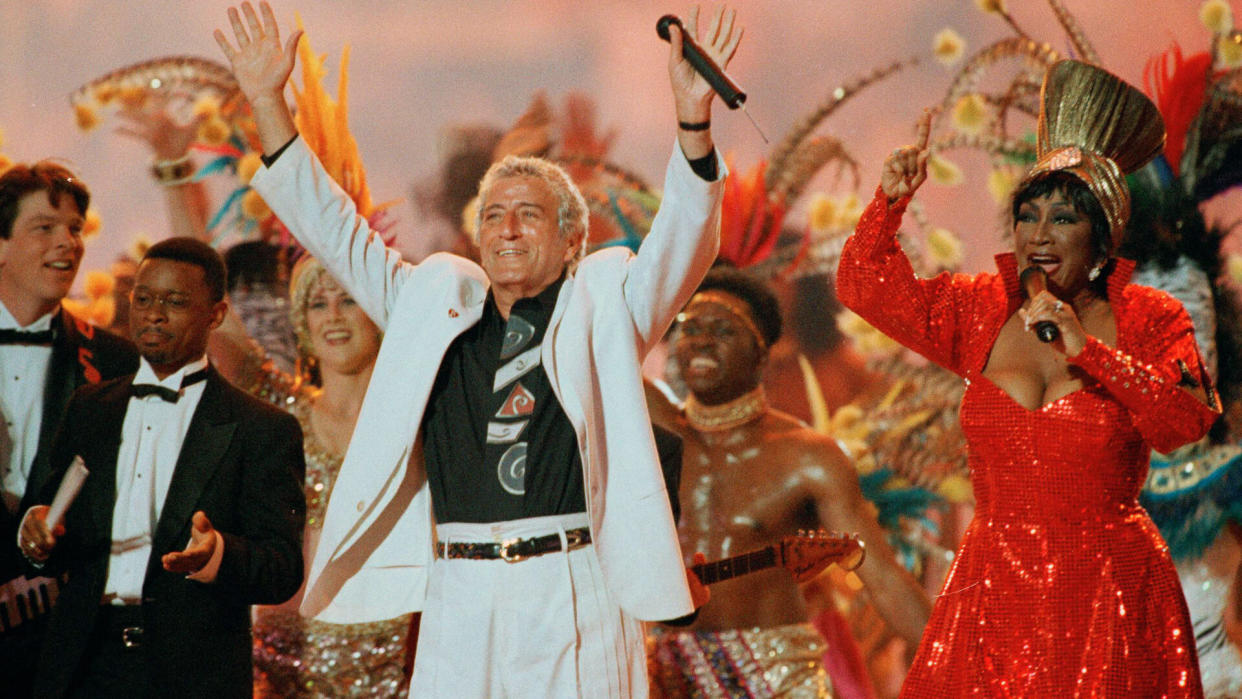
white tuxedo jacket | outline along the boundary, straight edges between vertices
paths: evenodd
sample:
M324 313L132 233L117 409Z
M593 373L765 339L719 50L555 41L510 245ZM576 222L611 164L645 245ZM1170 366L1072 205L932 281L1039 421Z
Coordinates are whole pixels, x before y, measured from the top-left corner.
M479 265L459 256L437 252L415 266L384 246L299 136L269 169L263 167L250 183L311 254L319 258L385 333L356 427L330 499L302 605L302 614L331 622L352 623L385 619L421 609L434 550L433 521L419 429L440 364L453 339L480 320L489 282ZM710 184L694 173L677 147L667 170L662 206L638 254L614 247L588 255L562 285L542 346L541 359L553 389L578 436L593 541L609 592L624 610L643 621L676 618L692 611L676 530L655 449L641 381L641 362L701 281L717 252L723 175Z

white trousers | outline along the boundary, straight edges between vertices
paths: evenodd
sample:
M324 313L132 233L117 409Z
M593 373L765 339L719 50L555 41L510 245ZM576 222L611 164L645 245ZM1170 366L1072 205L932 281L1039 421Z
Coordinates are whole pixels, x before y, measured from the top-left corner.
M501 560L446 559L439 555L433 564L421 622L410 695L421 698L505 697L517 699L555 697L644 697L648 696L643 624L622 611L607 593L594 547L589 545L571 551L550 553L512 563ZM505 539L560 534L564 546L564 531L589 525L585 513L484 524L450 523L436 527L439 542L499 542Z

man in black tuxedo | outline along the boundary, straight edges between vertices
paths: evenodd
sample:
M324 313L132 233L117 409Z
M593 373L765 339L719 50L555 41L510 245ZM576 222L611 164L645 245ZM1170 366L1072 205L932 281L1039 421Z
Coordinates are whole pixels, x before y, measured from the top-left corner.
M83 254L82 231L90 196L87 187L72 172L57 164L45 161L33 164L15 164L0 175L0 368L0 474L0 608L0 673L5 697L28 697L48 612L58 591L60 581L39 575L28 578L15 545L19 520L49 476L47 452L69 399L76 387L135 372L139 358L132 344L73 316L60 305L73 283Z
M66 570L70 576L52 613L34 689L40 697L230 697L251 695L250 605L283 603L297 591L303 578L301 539L305 515L302 483L305 467L297 419L230 386L205 360L207 337L224 318L224 263L211 247L190 238L172 238L152 246L138 269L131 301L130 329L143 360L136 374L82 389L73 397L51 451L52 475L38 502L48 503L75 456L81 456L90 474L62 524L49 531L44 504L31 508L23 518L19 544L28 560L53 571Z

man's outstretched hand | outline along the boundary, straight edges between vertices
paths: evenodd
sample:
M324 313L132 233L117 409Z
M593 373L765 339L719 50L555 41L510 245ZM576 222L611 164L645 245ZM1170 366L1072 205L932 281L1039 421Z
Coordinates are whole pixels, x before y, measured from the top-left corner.
M284 97L284 88L295 65L297 44L303 33L301 29L295 30L282 47L274 13L267 2L260 2L261 21L250 2L243 2L240 14L237 8L229 8L228 16L237 46L232 45L222 30L216 29L213 36L231 65L233 74L242 92L252 107L264 152L272 154L296 135L291 113Z
M161 560L164 569L173 572L189 574L196 573L205 567L213 556L217 542L214 530L208 517L201 510L193 514L191 536L191 542L183 551L166 553Z

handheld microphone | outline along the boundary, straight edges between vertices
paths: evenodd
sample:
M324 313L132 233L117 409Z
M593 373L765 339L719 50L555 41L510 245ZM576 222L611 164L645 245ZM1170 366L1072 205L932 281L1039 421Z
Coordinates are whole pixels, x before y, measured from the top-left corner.
M675 25L682 34L683 44L682 52L684 57L693 67L712 87L725 104L731 109L737 109L746 99L746 95L702 49L685 30L680 19L673 15L665 15L658 20L656 29L660 38L670 42L670 25Z
M1033 298L1040 293L1046 290L1046 272L1040 267L1033 265L1024 269L1020 274L1019 281L1028 298ZM1048 343L1055 341L1059 336L1059 328L1052 321L1038 321L1034 326L1036 336L1041 342Z

